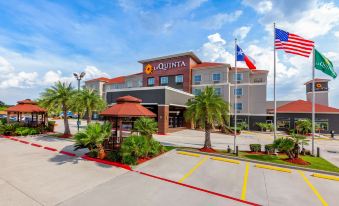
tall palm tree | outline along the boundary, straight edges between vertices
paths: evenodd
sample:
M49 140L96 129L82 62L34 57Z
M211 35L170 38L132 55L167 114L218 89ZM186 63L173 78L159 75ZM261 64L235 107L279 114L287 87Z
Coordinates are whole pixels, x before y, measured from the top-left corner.
M79 111L83 113L87 112L87 124L91 123L93 111L101 111L106 108L106 102L100 97L96 91L96 90L88 88L85 88L78 93L74 99L74 111Z
M65 127L64 131L64 135L67 136L71 134L70 131L69 124L67 116L67 112L70 110L72 102L72 98L74 98L75 92L74 88L72 87L71 83L67 83L58 81L60 82L55 83L52 87L46 89L41 95L41 102L40 100L41 105L42 105L47 108L59 109L63 112L64 126Z
M204 148L211 148L211 142L210 135L211 131L215 124L223 125L225 121L224 121L223 117L229 113L229 104L226 102L219 96L215 94L213 87L206 87L204 91L193 99L189 100L187 104L188 107L185 113L185 121L193 121L197 125L201 126L205 131L205 137Z

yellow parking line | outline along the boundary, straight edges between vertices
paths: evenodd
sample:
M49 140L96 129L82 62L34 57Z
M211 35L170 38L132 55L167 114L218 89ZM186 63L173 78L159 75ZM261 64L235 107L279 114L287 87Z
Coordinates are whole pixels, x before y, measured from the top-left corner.
M339 177L335 176L326 175L315 173L311 175L311 176L319 178L329 179L330 180L339 181Z
M184 152L180 151L176 153L178 154L190 156L199 157L201 156L198 154L188 152Z
M323 198L317 190L307 178L303 172L302 171L298 171L301 176L302 176L304 180L311 189L321 202L323 206L328 206L328 204Z
M272 170L276 170L277 171L291 173L291 170L289 169L278 167L266 165L259 164L255 164L255 167L260 168Z
M248 179L249 167L249 163L246 163L246 166L244 176L243 184L242 189L241 200L246 200L247 183Z
M181 183L186 179L199 167L207 160L208 160L208 157L207 156L205 157L200 161L187 173L177 182Z
M223 158L217 157L211 157L210 159L218 161L229 162L229 163L240 164L240 161Z

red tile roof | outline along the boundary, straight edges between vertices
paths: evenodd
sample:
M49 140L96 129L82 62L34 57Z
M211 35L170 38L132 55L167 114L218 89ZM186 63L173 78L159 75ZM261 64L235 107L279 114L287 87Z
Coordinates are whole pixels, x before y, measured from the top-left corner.
M125 76L121 76L119 77L113 78L108 80L105 84L121 84L125 82Z
M102 112L100 114L104 116L123 117L156 117L156 114L152 112L140 104L143 100L130 96L123 96L116 99L117 104L114 105Z
M331 80L327 79L315 78L315 82L328 82ZM309 81L303 84L305 85L309 83L312 83L312 80Z
M35 112L47 112L47 110L38 106L37 103L29 99L25 99L25 100L20 101L19 100L17 105L10 107L5 110L8 112L26 112L30 113Z
M104 77L100 77L98 78L97 78L85 81L86 82L91 82L98 81L102 81L106 82L109 81L109 78Z
M193 69L199 68L212 67L224 66L227 65L223 63L207 62L202 62L202 63L194 65L192 68Z
M312 113L312 102L308 101L301 100L297 100L286 104L282 106L277 108L277 113ZM315 109L316 113L334 113L339 114L339 109L331 107L325 106L326 105L315 104Z

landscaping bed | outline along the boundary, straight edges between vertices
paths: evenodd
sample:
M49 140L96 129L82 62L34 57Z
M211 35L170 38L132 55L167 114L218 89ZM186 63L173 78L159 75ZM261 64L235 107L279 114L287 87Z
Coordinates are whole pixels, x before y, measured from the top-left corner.
M326 160L320 157L315 157L308 155L300 155L299 158L293 159L294 160L288 159L288 155L282 154L277 155L259 154L250 154L247 152L239 152L239 157L268 162L276 163L280 164L287 165L299 166L307 168L316 169L334 172L339 172L339 168L334 165Z

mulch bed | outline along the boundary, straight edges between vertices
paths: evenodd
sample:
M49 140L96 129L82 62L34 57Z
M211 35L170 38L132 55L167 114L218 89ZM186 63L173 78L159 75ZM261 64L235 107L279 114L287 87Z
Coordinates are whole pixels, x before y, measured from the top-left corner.
M64 134L58 137L62 138L71 138L73 136L70 134Z
M202 152L213 153L217 153L217 151L211 148L207 148L205 147L198 150Z
M296 159L283 159L284 161L295 164L300 165L310 165L310 163L306 161L302 160L304 159L298 158L294 158Z

